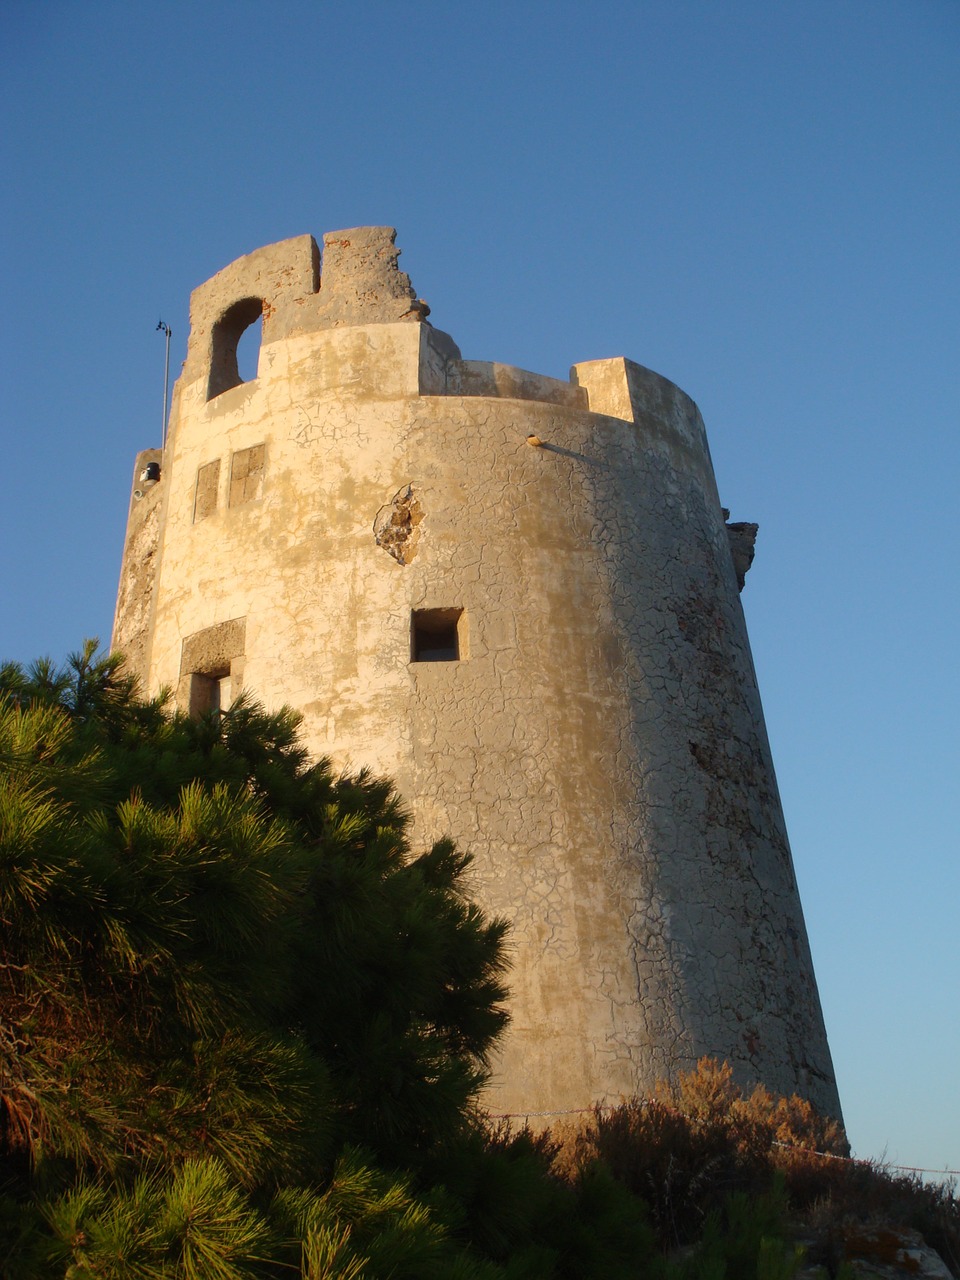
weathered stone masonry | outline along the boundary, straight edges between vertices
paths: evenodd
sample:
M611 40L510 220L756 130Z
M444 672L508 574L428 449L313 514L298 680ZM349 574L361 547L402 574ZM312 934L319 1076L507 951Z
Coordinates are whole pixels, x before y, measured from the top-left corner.
M475 855L475 896L512 923L512 1019L487 1100L493 1110L549 1113L629 1096L708 1053L732 1062L740 1078L803 1094L836 1116L839 1104L738 592L752 557L755 527L725 524L699 410L679 388L624 358L575 364L568 383L497 364L463 360L453 340L424 321L389 228L360 228L325 236L323 258L309 235L266 247L233 263L193 293L187 358L174 394L167 448L138 457L113 639L151 691L167 684L185 707L224 706L242 685L271 708L287 702L301 711L310 750L391 775L414 812L418 840L449 834ZM241 382L235 348L244 327L264 316L257 379ZM148 462L161 462L159 481L140 482Z

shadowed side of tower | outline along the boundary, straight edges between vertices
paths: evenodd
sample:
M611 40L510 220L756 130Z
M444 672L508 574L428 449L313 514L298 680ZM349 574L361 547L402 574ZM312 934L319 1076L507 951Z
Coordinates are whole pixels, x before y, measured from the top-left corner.
M503 365L464 360L452 339L430 325L398 260L391 228L358 228L325 236L322 260L311 236L285 241L239 259L193 293L188 355L175 391L167 449L137 458L162 463L157 483L134 483L114 638L150 691L167 684L187 710L226 705L242 686L270 707L288 703L303 713L306 746L346 767L368 766L394 777L424 841L448 833L475 856L475 897L512 922L512 1018L487 1099L493 1110L554 1113L634 1094L707 1054L731 1061L740 1079L803 1095L837 1117L839 1105L737 587L752 550L738 525L735 562L698 409L674 384L622 358L576 364L567 383ZM235 352L244 328L264 317L257 379L241 382Z

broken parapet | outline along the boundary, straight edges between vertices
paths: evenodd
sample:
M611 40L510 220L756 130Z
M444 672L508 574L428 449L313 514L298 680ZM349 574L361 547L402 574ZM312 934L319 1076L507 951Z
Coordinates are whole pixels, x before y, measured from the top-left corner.
M399 269L398 261L400 253L395 244L396 232L392 227L363 227L324 235L321 288L313 316L319 325L359 325L373 323L391 323L408 317L417 318L414 306L416 296L407 274Z
M725 520L738 588L742 593L746 575L753 563L755 556L755 548L759 527L757 523L729 521L729 511L724 507L723 514Z

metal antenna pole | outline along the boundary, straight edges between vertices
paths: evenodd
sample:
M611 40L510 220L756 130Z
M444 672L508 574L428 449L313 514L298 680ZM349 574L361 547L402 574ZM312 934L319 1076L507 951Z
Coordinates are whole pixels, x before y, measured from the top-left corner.
M167 408L168 400L169 367L170 345L172 331L169 325L165 324L161 319L158 323L156 330L165 332L165 364L162 417L162 449L165 449L168 413Z

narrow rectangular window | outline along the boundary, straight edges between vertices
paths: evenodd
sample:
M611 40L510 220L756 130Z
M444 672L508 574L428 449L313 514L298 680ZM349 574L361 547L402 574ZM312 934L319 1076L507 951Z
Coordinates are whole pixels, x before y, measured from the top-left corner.
M180 674L176 695L176 706L193 717L229 711L234 698L243 687L245 640L245 618L239 618L213 625L184 638L182 644Z
M413 610L411 620L411 662L425 662L458 661L465 657L465 618L464 609L457 607Z
M265 447L262 443L246 449L236 451L232 458L228 506L233 507L253 501L261 496L264 471Z
M197 474L194 514L194 523L202 520L215 513L218 503L218 496L220 465L220 460L218 459L199 467Z
M229 668L221 668L211 673L191 673L189 677L188 714L195 719L211 713L218 714L229 709L231 698L231 677Z

